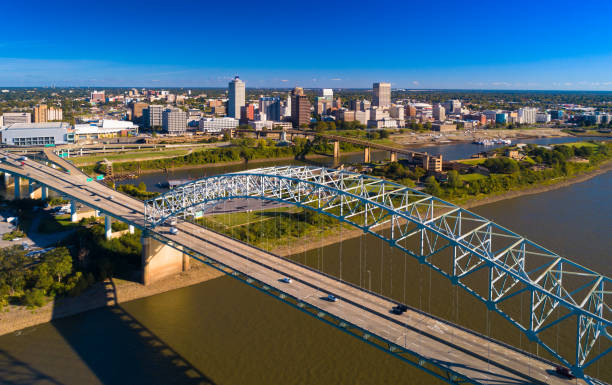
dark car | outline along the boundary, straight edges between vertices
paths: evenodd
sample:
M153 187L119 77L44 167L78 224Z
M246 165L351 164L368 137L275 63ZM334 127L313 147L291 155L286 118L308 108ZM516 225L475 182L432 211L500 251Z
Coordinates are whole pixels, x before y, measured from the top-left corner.
M408 308L407 306L402 304L397 304L399 305L394 306L391 311L393 314L400 315L404 313L404 312L408 310Z
M556 374L557 374L564 377L568 379L574 379L575 377L572 373L567 367L561 366L556 366L555 369Z

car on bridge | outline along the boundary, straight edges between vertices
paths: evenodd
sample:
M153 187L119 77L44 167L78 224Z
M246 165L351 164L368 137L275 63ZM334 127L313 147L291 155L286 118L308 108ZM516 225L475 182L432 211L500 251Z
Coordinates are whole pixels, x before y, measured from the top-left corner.
M399 304L395 306L394 306L391 311L393 314L400 315L407 311L408 309L407 305Z
M332 294L328 294L327 299L326 297L327 301L332 302L336 302L337 300L337 298Z
M290 283L292 282L291 278L287 277L284 277L282 278L278 281L285 283Z
M172 235L177 235L178 233L178 229L175 227L171 227L169 231Z
M555 373L560 376L564 377L568 379L575 379L575 377L572 373L567 367L561 366L560 365L555 367Z

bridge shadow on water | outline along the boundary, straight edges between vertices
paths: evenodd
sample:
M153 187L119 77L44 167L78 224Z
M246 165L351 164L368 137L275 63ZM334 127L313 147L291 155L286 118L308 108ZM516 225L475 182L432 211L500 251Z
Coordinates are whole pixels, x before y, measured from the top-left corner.
M116 303L116 287L112 281L106 281L105 290L101 292L109 307L92 310L72 317L54 320L51 323L81 360L98 380L104 384L212 384L216 383L195 367L137 320ZM78 383L77 380L67 384ZM49 383L60 384L56 381Z

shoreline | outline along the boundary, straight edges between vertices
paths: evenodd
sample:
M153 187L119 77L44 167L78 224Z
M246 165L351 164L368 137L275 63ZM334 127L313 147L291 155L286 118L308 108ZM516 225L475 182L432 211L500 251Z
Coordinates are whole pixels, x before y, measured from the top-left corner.
M291 156L275 158L260 158L249 160L248 163L243 160L224 162L179 166L166 169L168 171L182 170L199 169L203 169L232 166L252 163L256 164L279 161L293 161L291 160L304 161L331 158L333 155L321 154L311 154L302 159L296 159L295 156ZM147 169L143 170L140 170L139 175L157 173L165 170L155 169ZM113 174L117 176L131 175L135 172L122 172L124 171ZM341 156L358 154L362 152L343 152Z
M205 265L196 261L192 261L190 269L177 275L160 280L146 286L140 283L112 278L94 284L82 294L76 297L65 297L51 300L41 308L29 309L23 306L8 305L4 310L0 311L0 335L4 335L54 320L79 314L87 311L105 307L110 307L127 302L190 286L220 277L224 274L211 267Z

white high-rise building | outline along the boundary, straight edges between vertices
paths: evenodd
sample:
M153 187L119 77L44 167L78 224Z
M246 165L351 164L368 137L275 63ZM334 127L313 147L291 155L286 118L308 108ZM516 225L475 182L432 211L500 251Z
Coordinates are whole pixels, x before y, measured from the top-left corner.
M518 111L518 119L519 123L524 124L531 124L536 123L536 119L537 109L532 107L523 107L525 108L520 108Z
M237 119L241 119L241 109L245 104L245 83L236 76L229 84L229 96L227 116Z
M325 98L325 99L329 101L333 101L333 89L321 89L320 97L321 96Z

